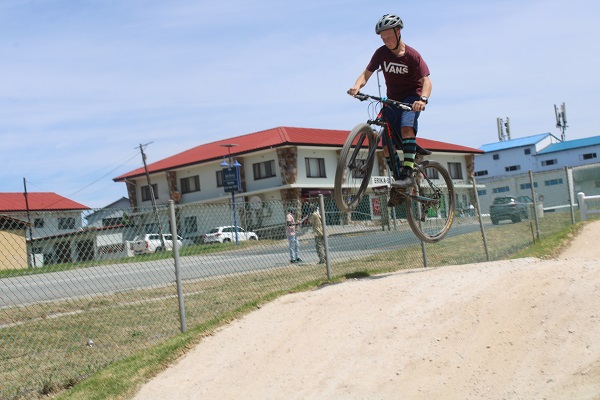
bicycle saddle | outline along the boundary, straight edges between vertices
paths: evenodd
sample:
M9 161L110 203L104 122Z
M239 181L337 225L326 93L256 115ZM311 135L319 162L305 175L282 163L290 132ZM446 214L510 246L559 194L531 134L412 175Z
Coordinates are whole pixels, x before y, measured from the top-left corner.
M432 154L432 152L428 150L421 147L422 146L417 145L417 147L416 154L419 155L423 156L427 156Z

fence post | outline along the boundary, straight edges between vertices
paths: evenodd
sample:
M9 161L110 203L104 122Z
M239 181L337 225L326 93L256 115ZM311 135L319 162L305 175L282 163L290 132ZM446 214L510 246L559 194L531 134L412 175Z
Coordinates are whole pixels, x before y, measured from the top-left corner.
M328 281L332 279L332 276L330 266L330 259L329 254L328 239L326 219L325 209L324 202L324 198L323 194L319 194L319 205L321 216L323 235L324 246L325 258L327 277Z
M180 322L180 326L181 332L186 333L186 323L184 301L181 279L180 268L179 248L178 237L175 213L175 204L173 200L169 200L168 208L169 207L170 224L173 244L173 252L175 271L177 291L179 304Z
M578 198L580 213L581 221L585 221L587 218L587 205L585 201L585 194L582 192L578 192L577 196Z
M539 242L541 236L540 232L538 216L537 209L537 197L535 191L533 176L532 170L529 170L529 174L530 184L532 194L533 206L534 222L535 220L536 232L537 239Z
M484 225L483 223L481 209L477 190L476 185L476 180L474 176L472 176L472 182L475 200L475 210L477 214L483 241L487 261L490 261L489 249L488 248Z
M574 204L573 203L573 195L572 180L570 179L569 168L568 166L565 166L565 172L567 183L568 196L569 200L571 219L571 224L575 224Z

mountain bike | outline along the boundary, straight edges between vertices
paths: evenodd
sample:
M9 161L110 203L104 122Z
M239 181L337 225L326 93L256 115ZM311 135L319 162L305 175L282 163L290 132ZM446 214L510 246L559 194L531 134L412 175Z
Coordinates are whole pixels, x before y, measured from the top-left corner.
M371 182L371 176L380 142L383 136L390 155L390 174L393 179L398 179L396 172L402 168L396 164L398 159L392 156L398 150L402 150L401 140L394 140L393 128L385 119L382 112L383 105L399 108L406 111L412 110L412 105L383 97L379 97L361 93L357 93L354 97L362 101L370 99L373 112L376 117L358 125L351 131L343 146L339 158L335 177L334 196L337 205L341 212L353 212L363 199L370 185L372 189L386 189L385 177L378 177L376 182ZM450 230L454 218L455 208L455 196L453 182L446 168L438 162L422 158L432 154L418 145L413 173L414 184L405 189L387 188L391 196L401 196L400 203L404 205L407 220L414 234L424 242L433 243L440 241ZM395 138L402 138L398 133Z

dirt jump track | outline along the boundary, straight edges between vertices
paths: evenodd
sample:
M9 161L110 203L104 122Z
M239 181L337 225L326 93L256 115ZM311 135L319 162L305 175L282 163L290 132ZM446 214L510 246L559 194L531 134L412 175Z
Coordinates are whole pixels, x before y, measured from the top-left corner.
M600 399L600 220L587 225L567 250L555 260L524 259L414 270L350 281L308 292L287 295L228 325L205 339L176 363L144 385L135 399L466 399Z

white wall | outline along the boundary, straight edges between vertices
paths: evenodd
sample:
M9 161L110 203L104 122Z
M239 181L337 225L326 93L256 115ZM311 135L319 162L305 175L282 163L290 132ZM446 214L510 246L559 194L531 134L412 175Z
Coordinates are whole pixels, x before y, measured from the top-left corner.
M538 167L540 171L550 170L567 166L571 167L594 164L600 162L600 145L591 146L585 147L538 155ZM557 164L549 166L542 166L542 161L551 159L557 160ZM583 157L584 154L589 154L591 153L595 153L597 157L584 160Z

